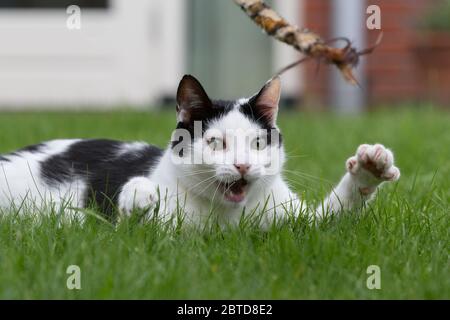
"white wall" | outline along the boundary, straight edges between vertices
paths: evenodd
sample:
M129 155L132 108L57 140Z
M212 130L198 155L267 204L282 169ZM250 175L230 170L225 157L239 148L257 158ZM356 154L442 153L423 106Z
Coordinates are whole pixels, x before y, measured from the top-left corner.
M352 45L358 48L366 48L365 30L361 27L365 25L365 18L366 2L358 0L334 0L332 3L332 38L346 36L352 41ZM366 81L364 78L364 58L353 72L355 76L361 86L352 86L342 79L342 75L337 68L330 68L331 90L331 98L335 111L345 113L350 113L361 112L366 104L366 93L365 87Z
M58 108L63 107L82 108L101 107L105 108L127 105L146 107L153 103L162 94L175 92L176 86L184 68L184 1L172 0L157 1L137 0L111 0L108 10L84 9L81 16L82 30L69 30L66 26L67 14L65 9L40 10L0 10L0 108L6 109L35 108Z

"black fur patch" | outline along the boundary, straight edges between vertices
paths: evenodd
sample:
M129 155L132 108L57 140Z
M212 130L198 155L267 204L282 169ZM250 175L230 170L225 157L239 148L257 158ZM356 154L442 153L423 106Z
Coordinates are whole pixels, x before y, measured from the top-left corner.
M163 149L150 145L145 145L139 149L135 149L131 152L119 152L126 143L112 140L85 140L72 144L67 151L51 157L41 163L41 173L43 178L50 185L56 185L61 183L74 181L76 179L81 179L88 183L88 190L84 201L86 206L93 204L97 205L102 212L111 217L114 208L117 204L117 198L121 188L130 178L149 174L163 153Z
M250 100L249 102L241 105L240 107L240 111L248 118L255 122L264 129L269 130L273 128L271 123L270 123L269 119L266 118L263 113L260 113L258 109L253 107L252 105L252 101Z

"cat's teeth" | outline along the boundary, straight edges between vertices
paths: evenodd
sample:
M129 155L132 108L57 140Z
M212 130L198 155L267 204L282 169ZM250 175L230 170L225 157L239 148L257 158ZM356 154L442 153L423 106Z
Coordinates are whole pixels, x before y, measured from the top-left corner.
M242 202L245 198L246 195L248 182L244 179L240 179L229 183L225 183L224 195L226 200L237 203Z

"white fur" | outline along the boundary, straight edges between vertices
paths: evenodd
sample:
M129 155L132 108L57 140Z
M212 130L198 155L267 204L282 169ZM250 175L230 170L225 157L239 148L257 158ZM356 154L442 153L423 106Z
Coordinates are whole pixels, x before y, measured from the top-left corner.
M9 155L5 157L11 161L0 161L0 207L4 208L7 207L21 208L20 213L27 211L25 208L39 209L45 207L51 206L60 207L80 207L82 204L82 199L85 189L85 183L79 180L69 183L64 183L54 187L50 187L46 184L41 176L40 163L52 156L63 152L72 144L80 140L54 140L45 143L41 150L37 152L20 151L17 155Z
M120 149L118 149L117 153L117 157L119 157L125 154L130 152L135 153L133 152L138 152L146 147L148 145L144 142L133 142L129 143L126 143L122 145Z

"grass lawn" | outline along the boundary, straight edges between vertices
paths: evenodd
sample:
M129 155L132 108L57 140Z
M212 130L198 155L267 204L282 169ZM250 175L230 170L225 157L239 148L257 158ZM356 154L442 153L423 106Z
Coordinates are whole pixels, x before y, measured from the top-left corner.
M349 117L292 113L280 115L280 123L289 157L287 168L300 174L286 174L296 190L311 200L320 200L344 172L345 160L354 153L359 144L380 142L393 149L402 177L398 183L387 185L381 190L375 202L362 213L347 213L313 227L300 222L282 225L265 232L244 226L223 232L215 229L202 232L188 229L171 232L155 223L137 224L127 221L114 228L100 221L89 221L85 224L59 225L55 217L46 218L38 223L31 218L5 215L0 218L0 298L68 298L72 299L87 298L200 298L262 298L288 299L339 298L377 299L382 298L450 298L449 244L450 184L450 114L431 110L399 111L385 111ZM144 140L163 146L167 144L176 117L173 113L112 112L107 113L0 113L0 153L48 139L79 137L103 137L127 140ZM81 267L81 290L68 290L66 269L70 264ZM381 290L369 290L366 286L368 265L378 265L381 269Z

